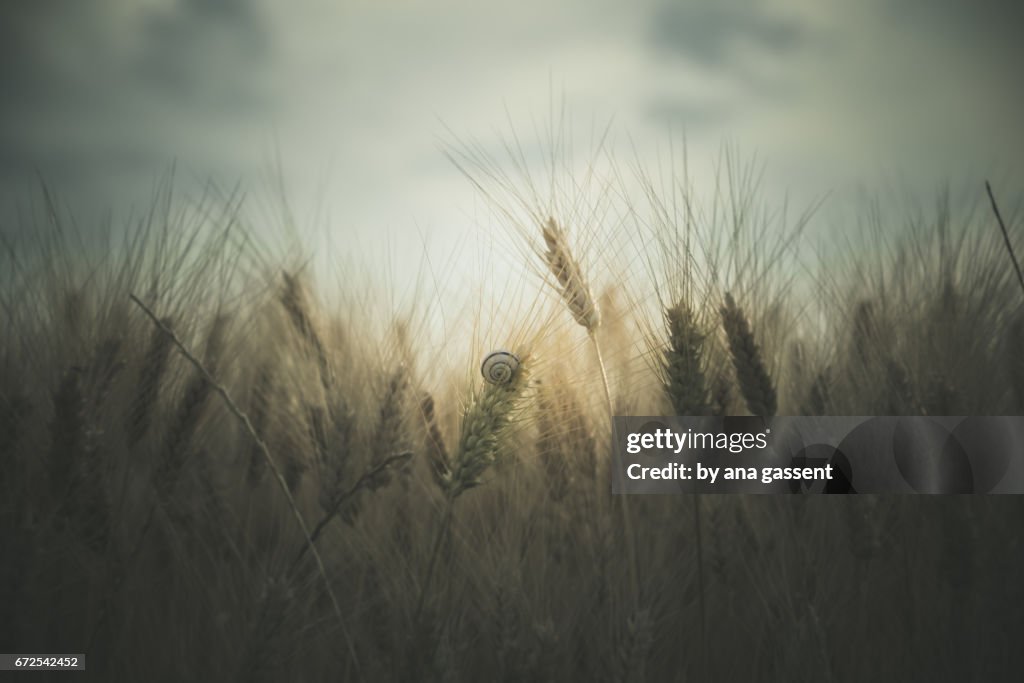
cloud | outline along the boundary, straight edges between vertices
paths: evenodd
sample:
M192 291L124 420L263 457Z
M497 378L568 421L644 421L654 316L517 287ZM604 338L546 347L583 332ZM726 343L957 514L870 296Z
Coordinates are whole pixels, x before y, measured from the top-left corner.
M994 39L1000 41L1011 40L1019 45L1020 28L1024 23L1024 5L1017 0L902 0L897 2L892 0L876 0L881 11L886 17L898 22L905 28L914 28L927 32L939 31L947 36L959 36L967 40L990 41Z
M791 52L799 48L805 39L804 27L794 19L771 11L764 3L757 0L722 0L712 3L677 2L664 0L654 7L651 19L651 40L654 45L707 66L723 68L734 64L736 43L746 42L768 51L780 53Z
M576 120L600 125L613 117L617 134L654 151L639 163L654 162L669 129L685 128L695 169L714 156L724 138L765 159L775 179L824 189L874 172L873 162L899 166L909 174L960 173L969 161L980 167L999 151L1012 161L1024 157L1019 121L1024 119L1024 91L1018 85L1020 6L1006 2L761 0L569 0L559 3L530 0L493 6L461 0L438 0L434 3L252 0L39 0L0 4L0 168L6 186L38 169L62 182L60 189L117 205L174 161L196 177L212 176L229 186L240 179L254 195L275 145L280 145L287 183L333 216L346 231L375 239L381 226L454 232L467 227L473 193L440 153L438 138L475 139L498 154L513 126L533 158L542 159L542 145L534 139L563 91ZM579 130L578 153L586 155L586 131Z
M260 83L261 70L270 58L267 32L257 5L239 0L177 0L141 2L122 0L46 0L33 3L5 3L0 11L0 86L5 94L0 105L0 172L10 177L41 172L47 177L65 179L68 185L91 182L104 176L144 175L176 158L192 157L205 162L227 161L238 155L231 131L245 128L253 112L265 111L271 103Z
M170 12L149 12L139 19L143 47L132 62L133 74L138 83L154 93L161 93L170 100L183 99L191 105L238 107L252 102L251 72L267 60L269 48L268 36L255 5L241 0L182 0Z

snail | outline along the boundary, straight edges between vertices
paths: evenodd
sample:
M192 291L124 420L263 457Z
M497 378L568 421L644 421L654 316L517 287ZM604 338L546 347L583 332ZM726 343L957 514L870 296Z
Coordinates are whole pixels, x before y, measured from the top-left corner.
M481 371L486 381L493 384L507 384L512 381L520 365L520 359L514 354L508 351L499 350L489 353L485 358L481 367Z

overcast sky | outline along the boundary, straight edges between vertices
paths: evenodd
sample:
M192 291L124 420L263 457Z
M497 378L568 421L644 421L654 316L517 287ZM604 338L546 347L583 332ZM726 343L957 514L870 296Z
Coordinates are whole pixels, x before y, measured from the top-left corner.
M635 144L643 162L664 151L670 130L686 130L695 175L708 170L723 140L766 162L769 194L788 190L801 202L830 190L839 203L861 186L878 191L895 177L926 189L943 179L972 184L988 174L1015 188L1024 178L1024 90L1020 73L1024 3L1012 0L660 0L476 1L203 0L29 0L3 3L0 14L0 195L8 209L40 172L69 203L122 209L139 199L173 159L183 177L241 183L258 203L276 150L299 218L326 215L315 228L374 250L383 243L420 245L421 234L449 251L473 232L474 191L440 151L442 140L475 139L493 150L512 127L527 138L548 115L552 89L564 98L577 132L613 119L614 142Z

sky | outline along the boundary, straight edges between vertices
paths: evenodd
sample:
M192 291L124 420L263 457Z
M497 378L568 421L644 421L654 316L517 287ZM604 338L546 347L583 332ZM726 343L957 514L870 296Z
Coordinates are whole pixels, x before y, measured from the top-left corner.
M609 149L649 170L664 164L669 140L684 134L696 183L708 177L724 143L765 164L765 200L809 204L825 194L837 208L864 191L885 193L894 183L921 191L924 203L943 180L974 189L989 175L1010 192L1024 181L1024 91L1020 77L1024 4L1010 0L653 0L477 1L203 0L36 0L2 3L0 20L0 213L6 223L40 177L81 216L144 206L154 184L173 162L183 188L210 180L224 188L241 186L255 208L273 204L273 177L282 179L302 240L371 259L386 254L397 272L408 272L427 244L443 255L486 240L478 196L443 151L472 140L497 156L513 131L529 151L543 148L533 140L549 121L552 102L562 103L581 142L610 122ZM280 229L269 219L258 230Z

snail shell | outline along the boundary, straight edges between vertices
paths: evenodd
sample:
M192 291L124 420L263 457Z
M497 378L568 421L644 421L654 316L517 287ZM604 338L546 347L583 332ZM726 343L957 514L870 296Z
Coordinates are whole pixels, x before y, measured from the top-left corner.
M512 381L520 365L520 359L514 354L508 351L500 350L489 353L485 358L481 367L481 371L485 380L493 384L506 384Z

